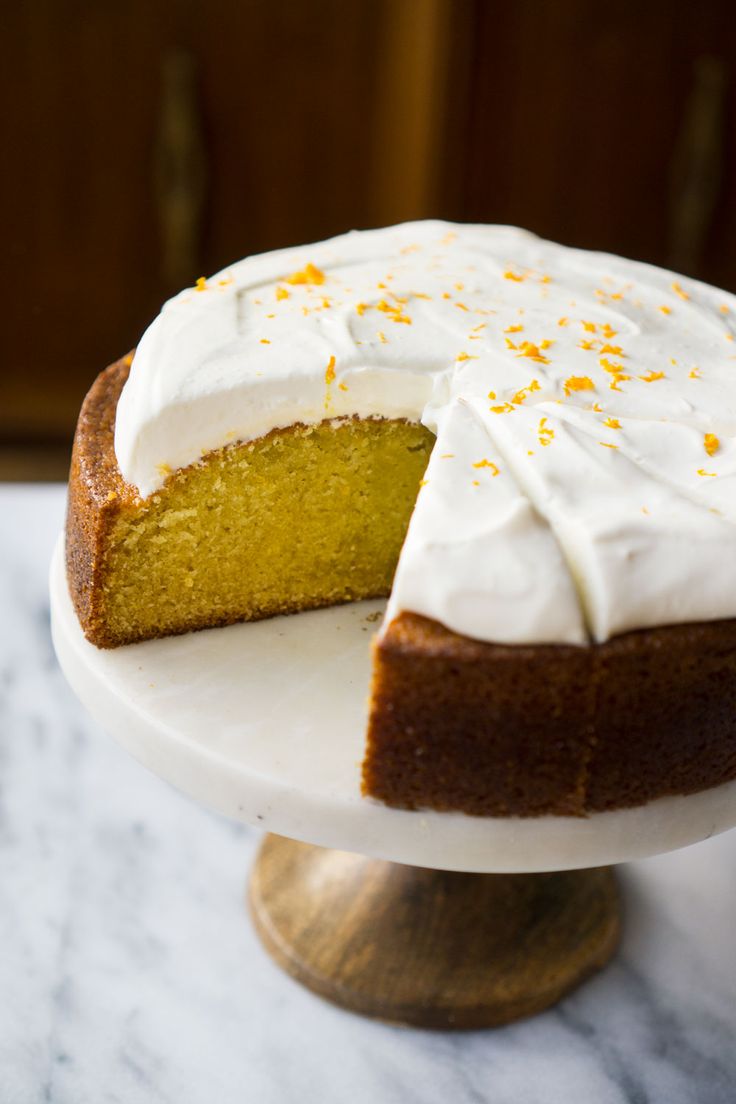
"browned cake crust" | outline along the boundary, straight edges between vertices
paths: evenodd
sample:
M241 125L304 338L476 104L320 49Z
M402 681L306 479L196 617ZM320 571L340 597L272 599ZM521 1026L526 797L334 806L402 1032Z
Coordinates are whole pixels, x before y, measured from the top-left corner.
M65 541L66 567L71 597L81 624L88 638L99 647L113 646L117 642L110 639L105 621L101 614L101 574L106 544L116 518L124 504L135 502L135 494L120 475L114 451L114 426L118 399L129 373L132 358L130 354L109 367L97 377L85 399L78 420L73 447L69 482Z
M363 772L363 792L395 807L461 811L477 815L577 815L638 805L662 796L690 794L736 778L736 620L665 627L626 633L602 644L580 647L559 645L509 646L473 641L417 614L401 613L374 648L374 674L367 752Z

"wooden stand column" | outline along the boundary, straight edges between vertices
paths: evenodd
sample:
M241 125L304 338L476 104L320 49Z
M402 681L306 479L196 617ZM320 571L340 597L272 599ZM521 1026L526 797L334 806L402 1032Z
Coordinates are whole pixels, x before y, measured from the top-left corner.
M437 871L386 862L268 835L263 843L250 879L249 902L256 929L268 952L289 974L316 993L352 1011L391 1022L437 1029L465 1029L497 1026L544 1010L605 964L616 949L620 928L620 910L614 876L610 868L535 874L469 874Z

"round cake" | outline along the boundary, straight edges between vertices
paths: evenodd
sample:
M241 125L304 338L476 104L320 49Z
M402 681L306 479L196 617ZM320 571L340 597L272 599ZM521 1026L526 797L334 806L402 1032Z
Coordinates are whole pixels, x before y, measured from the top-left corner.
M374 642L374 671L363 773L364 794L395 806L497 816L584 815L708 789L736 777L736 298L724 292L644 264L554 245L516 228L424 222L364 232L247 259L171 299L135 350L97 378L80 414L72 461L66 541L69 588L87 639L101 647L390 594L385 620Z

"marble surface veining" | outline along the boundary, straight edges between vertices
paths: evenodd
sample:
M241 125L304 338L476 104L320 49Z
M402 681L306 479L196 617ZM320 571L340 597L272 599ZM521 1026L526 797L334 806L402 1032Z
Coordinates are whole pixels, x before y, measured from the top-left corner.
M736 831L674 854L632 864L621 871L626 912L623 946L613 964L556 1008L532 1020L495 1031L448 1035L384 1026L344 1012L315 998L279 971L262 950L244 913L242 889L259 834L199 809L127 757L83 713L57 668L48 635L47 563L64 514L62 487L0 487L0 1104L242 1104L344 1104L589 1104L733 1104L736 1100Z

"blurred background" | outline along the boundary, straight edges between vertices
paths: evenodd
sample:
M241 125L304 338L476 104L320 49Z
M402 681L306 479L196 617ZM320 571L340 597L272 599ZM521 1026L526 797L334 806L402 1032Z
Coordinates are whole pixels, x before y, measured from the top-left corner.
M4 7L2 45L4 92L0 123L6 169L0 176L4 263L3 365L0 375L0 479L65 479L74 424L84 393L99 370L133 346L165 297L246 254L326 237L346 230L426 217L515 223L567 244L609 250L667 266L736 290L736 22L732 0L619 0L611 6L584 0L222 0L33 0Z

